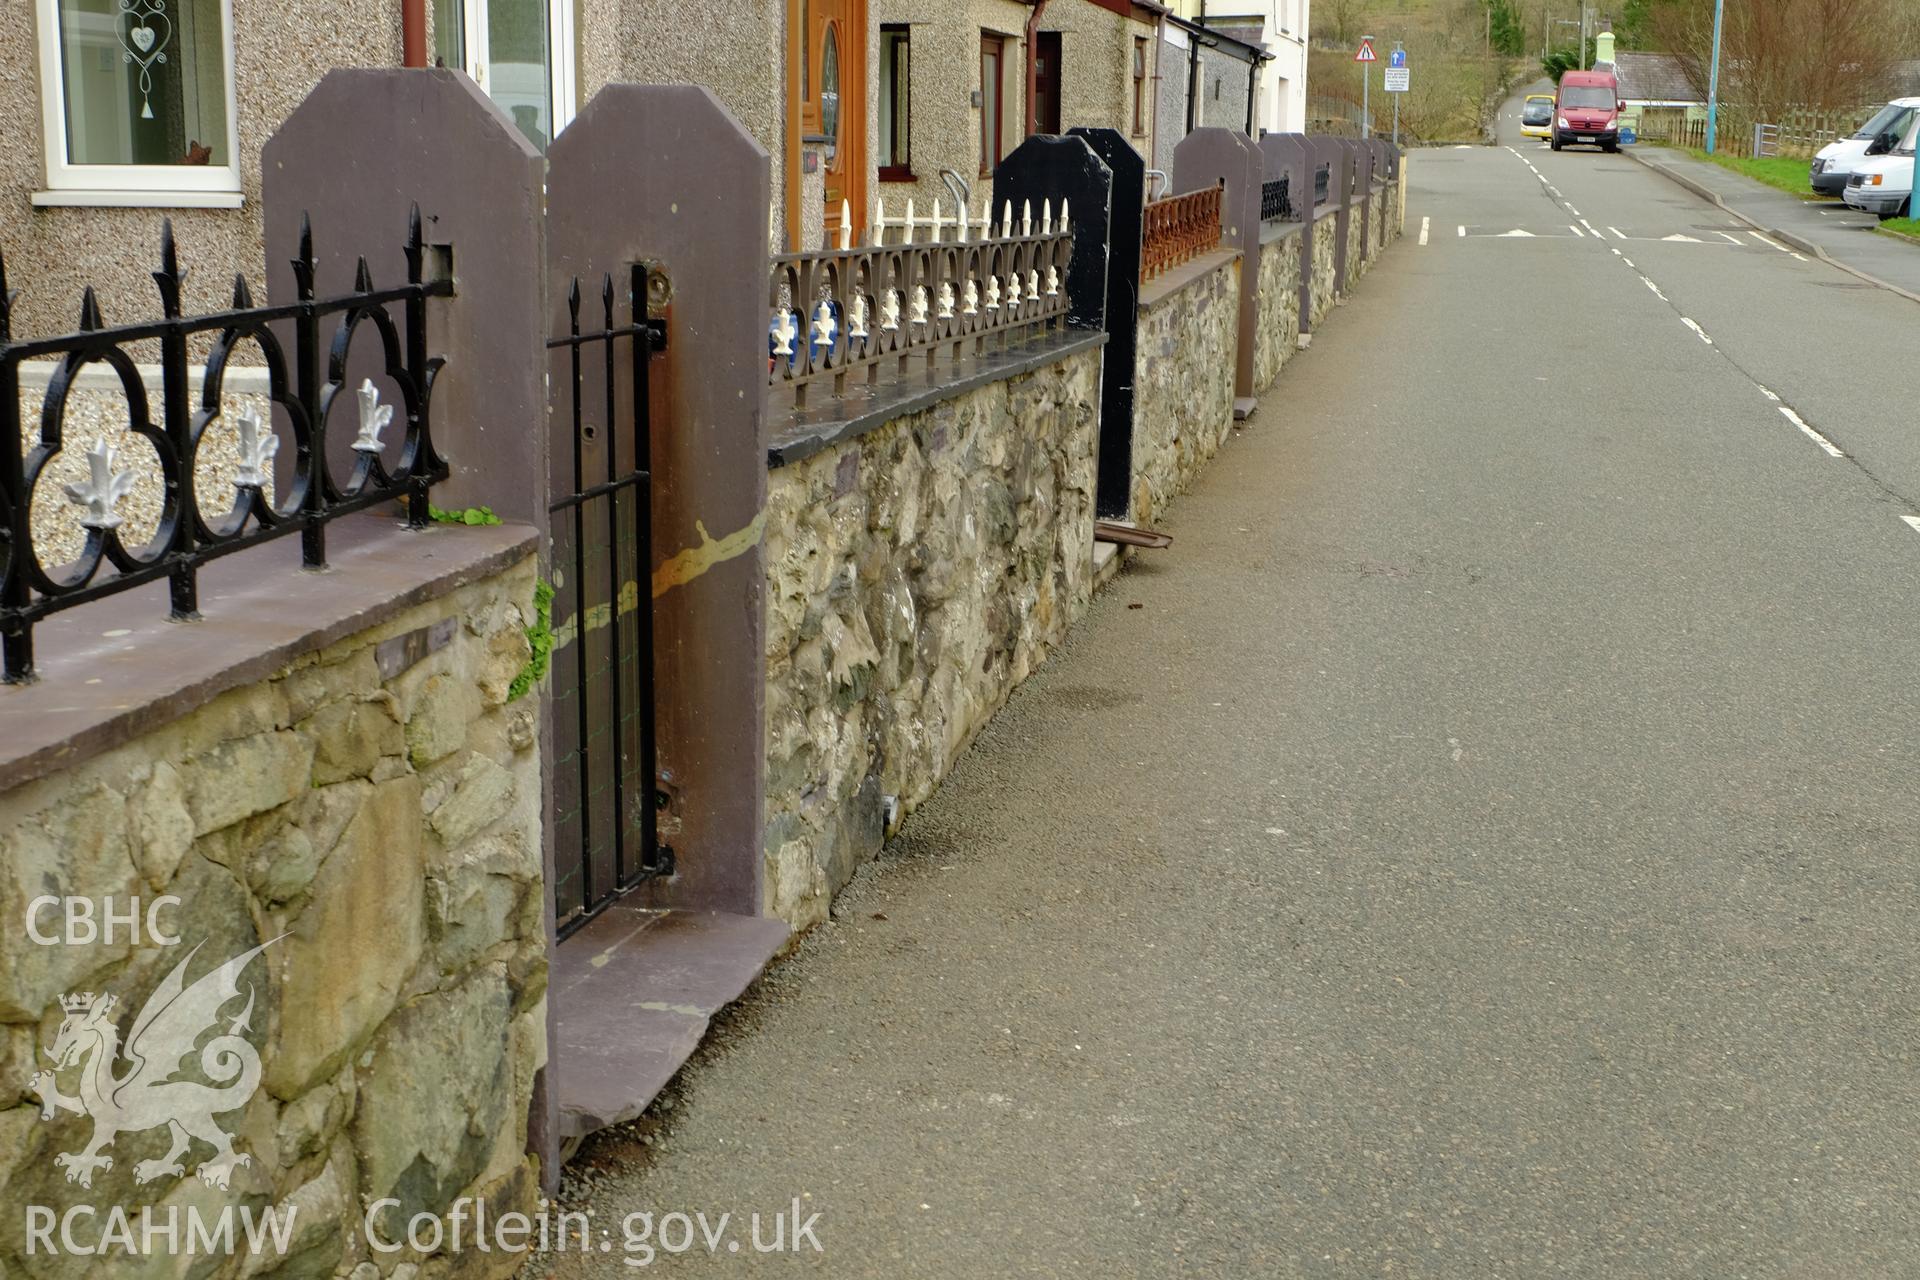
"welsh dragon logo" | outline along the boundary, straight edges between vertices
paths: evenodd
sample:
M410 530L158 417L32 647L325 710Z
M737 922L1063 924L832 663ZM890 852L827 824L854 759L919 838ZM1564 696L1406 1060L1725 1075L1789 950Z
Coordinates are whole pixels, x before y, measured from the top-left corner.
M198 1175L205 1184L226 1191L234 1168L251 1163L212 1117L244 1107L263 1078L259 1052L245 1037L254 1008L254 988L248 984L245 1005L199 1052L200 1071L213 1085L174 1078L202 1035L218 1027L223 1009L240 994L238 979L245 967L275 939L236 957L188 985L184 974L202 944L197 944L154 991L130 1027L124 1046L110 1016L117 1003L115 996L80 993L61 997L64 1018L48 1056L54 1068L37 1072L29 1082L29 1092L39 1097L43 1121L62 1111L89 1116L95 1121L91 1139L82 1151L56 1154L55 1165L66 1170L66 1180L90 1188L95 1170L112 1170L113 1158L102 1153L120 1133L136 1133L166 1126L172 1143L165 1156L135 1163L135 1182L184 1176L193 1139L213 1147L214 1155L198 1164ZM81 1067L77 1097L61 1093L56 1075Z

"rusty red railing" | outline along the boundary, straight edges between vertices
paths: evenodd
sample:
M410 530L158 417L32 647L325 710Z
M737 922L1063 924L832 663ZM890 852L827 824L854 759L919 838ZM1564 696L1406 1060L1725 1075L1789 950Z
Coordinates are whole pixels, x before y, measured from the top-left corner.
M1211 188L1149 202L1145 205L1142 250L1141 280L1149 280L1202 254L1217 248L1221 240L1221 208L1223 188L1217 185Z

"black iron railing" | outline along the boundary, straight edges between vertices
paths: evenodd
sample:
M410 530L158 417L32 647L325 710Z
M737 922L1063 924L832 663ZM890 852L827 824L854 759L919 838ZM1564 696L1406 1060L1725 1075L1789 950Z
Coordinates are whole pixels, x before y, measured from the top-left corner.
M1065 325L1068 303L1065 281L1074 238L1064 204L1057 224L1050 206L1024 208L1017 221L1009 204L1000 221L976 229L959 220L933 228L933 241L913 240L917 223L907 223L902 243L887 243L887 229L880 226L872 244L775 256L769 279L768 376L770 391L789 390L793 409L806 408L810 387L825 382L832 395L845 395L854 376L871 385L890 367L900 375L960 361ZM937 239L946 226L954 227L954 239Z
M1283 174L1276 179L1263 183L1261 214L1262 221L1291 221L1298 217L1293 207L1290 190L1290 175Z
M1331 196L1331 176L1332 166L1330 162L1316 167L1314 174L1314 203L1316 207L1328 202Z
M7 684L34 679L33 626L47 616L166 577L173 618L199 617L198 569L214 559L297 531L306 567L324 567L328 522L379 503L406 500L409 524L425 527L428 489L448 473L433 444L429 409L434 381L445 361L427 351L427 299L453 294L449 262L437 260L431 273L417 206L406 239L407 282L378 289L362 256L351 292L322 298L318 293L311 227L302 223L294 302L255 307L244 277L236 277L230 309L187 317L181 303L184 279L170 222L163 229L160 267L152 273L162 301L162 320L108 328L91 286L83 294L77 332L45 339L14 339L4 262L0 260L0 624ZM118 469L118 450L102 440L87 454L88 478L63 487L85 541L73 560L49 567L35 545L34 498L63 446L65 422L78 374L96 362L115 374L125 401L128 432L152 448L163 496L154 535L138 546L123 540L121 506L133 486L133 472ZM285 416L287 440L281 440L272 414L237 414L230 502L199 492L195 468L205 435L222 415L222 389L230 360L242 343L252 343L265 358L270 404ZM370 324L381 343L385 377L399 390L399 406L383 405L370 379L356 389L347 385L347 362L356 334ZM50 360L54 367L38 415L37 439L28 450L21 408L22 364ZM342 479L326 461L338 405L350 412L352 466ZM152 415L147 386L132 353L158 345L160 421ZM195 405L190 347L198 335L212 336ZM383 438L398 409L402 434L396 446ZM274 326L291 327L291 360ZM282 443L292 446L292 462L278 458Z
M555 911L559 936L567 936L643 881L673 872L673 851L658 839L652 575L652 482L649 416L651 356L666 347L666 325L647 316L650 277L644 265L634 264L627 283L628 322L617 321L614 277L601 280L599 327L583 329L581 284L571 282L568 332L548 341L557 411L570 423L570 472L556 450L550 520L555 589L551 604L556 643L553 672Z

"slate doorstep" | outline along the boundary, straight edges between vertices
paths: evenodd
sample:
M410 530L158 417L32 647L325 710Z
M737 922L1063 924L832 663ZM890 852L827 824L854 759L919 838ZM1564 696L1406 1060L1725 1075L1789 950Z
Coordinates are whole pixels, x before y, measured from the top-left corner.
M572 1142L593 1131L638 1117L700 1044L715 1012L740 996L789 937L788 925L779 919L725 914L654 910L617 904L558 947L550 992L557 1016L551 1059L555 1065L562 1142Z

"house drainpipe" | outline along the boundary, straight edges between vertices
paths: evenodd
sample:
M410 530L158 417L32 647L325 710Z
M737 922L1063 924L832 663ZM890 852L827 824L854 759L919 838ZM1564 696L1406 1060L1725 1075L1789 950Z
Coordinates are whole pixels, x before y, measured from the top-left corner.
M1247 125L1247 136L1257 139L1258 135L1255 130L1256 110L1256 82L1260 62L1258 58L1249 58Z
M426 44L426 25L425 0L401 0L403 47L403 66L413 68L423 68L429 65Z
M1026 118L1026 136L1034 136L1037 131L1037 58L1036 37L1039 23L1049 0L1032 0L1032 10L1025 28ZM1056 84L1060 78L1060 68L1055 68Z
M1200 39L1199 34L1189 31L1190 50L1187 98L1186 133L1191 134L1196 127L1198 102Z

